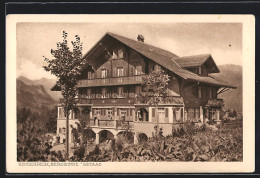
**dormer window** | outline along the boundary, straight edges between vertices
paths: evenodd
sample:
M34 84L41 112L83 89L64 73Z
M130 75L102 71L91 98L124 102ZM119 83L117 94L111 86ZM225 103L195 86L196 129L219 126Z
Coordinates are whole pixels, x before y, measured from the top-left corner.
M117 54L116 56L115 52L113 52L112 59L117 59Z

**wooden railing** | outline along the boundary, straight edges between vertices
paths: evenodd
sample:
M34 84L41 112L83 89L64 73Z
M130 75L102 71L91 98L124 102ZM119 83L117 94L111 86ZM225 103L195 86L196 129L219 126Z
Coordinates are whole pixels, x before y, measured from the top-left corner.
M79 80L77 87L86 87L101 86L105 86L120 85L118 84L122 85L135 84L139 84L143 82L143 77L147 77L147 75L138 75L136 76L129 76L119 77L107 78L91 79Z
M93 94L89 96L91 97L81 97L77 99L77 102L83 104L91 104L92 100L95 99L112 99L119 98L117 99L124 98L128 98L136 100L133 102L137 103L141 103L140 101L136 99L136 94L134 93L124 93L121 95L119 95L115 93L112 94L107 94L104 96L103 96L100 94ZM177 104L181 104L183 103L183 99L181 97L175 96L167 96L159 103L162 104L169 104L173 103ZM60 104L64 102L64 99L62 98L60 98Z
M122 129L132 129L134 126L134 121L130 121L114 120L99 120L93 121L95 120L90 120L89 125L91 127L109 128Z

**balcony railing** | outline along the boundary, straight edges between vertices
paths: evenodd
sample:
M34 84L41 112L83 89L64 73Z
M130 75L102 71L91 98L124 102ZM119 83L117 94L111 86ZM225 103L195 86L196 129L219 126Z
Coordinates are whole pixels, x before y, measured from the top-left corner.
M134 93L124 93L120 95L119 95L115 93L111 94L107 94L102 96L101 94L96 94L91 95L88 97L81 97L77 99L77 103L84 104L93 104L92 101L95 100L95 101L105 99L132 99L133 101L133 103L140 104L142 103L135 97L137 95ZM163 98L161 102L158 103L160 104L183 104L183 100L181 97L175 96L165 96L167 97ZM61 105L64 101L64 99L62 98L60 98L60 103ZM222 101L222 105L223 104L223 100L220 100L218 103Z
M93 121L95 120L90 120L89 125L91 127L107 128L124 129L132 129L134 126L134 121L130 121L114 120L99 120Z
M214 99L209 99L206 105L206 106L213 107L222 107L224 104L223 99L220 99L216 98Z
M89 87L100 86L104 86L121 85L138 84L142 83L143 79L143 77L147 77L149 75L138 75L136 76L129 76L119 77L107 78L91 79L79 80L77 87Z

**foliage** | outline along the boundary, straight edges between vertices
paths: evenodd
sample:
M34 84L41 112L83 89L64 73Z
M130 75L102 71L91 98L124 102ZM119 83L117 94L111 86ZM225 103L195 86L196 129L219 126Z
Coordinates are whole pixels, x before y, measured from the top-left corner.
M44 136L45 132L46 131L42 130L38 123L35 123L38 121L31 121L30 119L26 119L22 122L18 122L17 125L17 161L64 161L63 156L61 152L49 151L52 147L48 142L47 138Z
M58 79L57 85L60 87L62 96L64 97L64 103L62 104L64 109L64 114L66 117L66 154L68 158L69 152L69 128L68 119L69 111L74 109L77 101L76 97L78 92L76 86L78 82L78 77L80 76L82 68L86 63L84 59L82 59L82 44L80 41L80 37L76 34L76 41L70 41L73 47L73 51L70 50L67 41L67 33L63 30L63 41L57 43L57 50L51 49L51 53L54 58L50 59L44 57L44 60L49 64L46 66L44 66L44 69L57 77Z
M168 74L166 74L164 70L160 68L159 69L153 70L148 76L143 78L143 82L142 85L144 92L141 92L137 97L137 99L140 103L147 104L156 108L155 110L157 122L157 129L158 128L159 128L157 112L157 108L159 103L164 100L167 95L167 88L169 80L170 80ZM157 132L160 131L158 129L156 131L156 135L160 134Z
M78 126L75 127L72 125L69 126L71 127L74 138L74 140L73 138L75 145L76 143L80 143L84 144L91 139L91 135L89 134L89 130L91 130L91 129L88 125L88 120L90 119L79 119L79 122L74 123Z
M77 34L76 37L76 41L72 41L73 50L71 51L68 46L67 39L67 34L64 30L63 33L63 41L57 43L57 50L51 49L51 54L52 54L54 58L53 59L49 59L45 57L44 56L44 60L49 64L46 66L44 66L44 69L51 72L51 74L55 75L58 79L57 85L61 88L61 93L65 100L64 103L64 113L66 117L69 113L68 111L73 109L76 103L76 102L75 98L77 94L77 90L76 86L78 82L78 77L80 74L82 69L82 65L83 67L86 61L82 59L82 43L80 42L80 38Z
M17 122L23 123L27 120L29 120L35 123L35 124L39 124L37 126L41 128L47 132L51 133L55 133L56 132L57 124L57 109L55 108L50 108L42 106L39 111L39 112L29 109L31 108L23 107L21 108L17 107Z
M145 103L151 106L156 106L164 99L167 94L167 88L169 80L169 76L161 69L157 69L159 70L154 70L149 74L147 78L144 77L143 79L143 83L142 84L144 92L141 92L137 97L138 101L141 103Z
M100 144L88 149L91 151L85 153L84 161L98 161L103 162L107 161L132 162L155 161L192 161L196 162L201 161L217 162L224 161L243 161L242 128L230 129L213 129L213 127L206 125L197 126L191 122L187 122L180 127L179 129L173 130L173 135L169 135L165 137L151 137L145 142L141 142L138 144L126 144L121 140L118 141L114 140L109 148L105 145Z

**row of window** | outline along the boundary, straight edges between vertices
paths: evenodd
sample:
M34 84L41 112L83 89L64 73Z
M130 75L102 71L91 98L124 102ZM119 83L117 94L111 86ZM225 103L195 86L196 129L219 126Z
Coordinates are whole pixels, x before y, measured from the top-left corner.
M113 71L113 77L122 77L127 75L126 72L123 67L117 67L119 68L114 68ZM135 68L133 65L130 69L130 73L131 77L133 75L140 75L144 74L142 70L142 66L140 65L139 66L135 66ZM109 74L109 69L101 69L101 78L107 78L112 74ZM94 73L90 71L88 71L87 75L87 79L94 79Z
M91 88L89 88L80 92L81 96L83 97L90 98L94 98L95 96L99 98L108 98L113 97L114 94L117 97L124 97L128 91L129 88L121 86L119 86L115 88L110 88L104 87L100 89L96 88L95 89ZM142 89L142 87L140 86L135 86L135 94L137 94L141 93Z
M208 86L199 86L198 89L198 98L216 98L217 96L217 92L216 88Z
M200 112L199 108L188 108L190 109L186 109L187 115L187 119L192 120L196 119L194 120L196 120L200 118ZM210 119L215 119L216 109L214 108L210 108L207 110L203 112L205 112L203 117L206 117Z
M115 114L115 108L95 108L94 110L93 108L93 112L95 115L108 116L114 116ZM125 116L132 116L133 110L135 109L129 108L117 108L116 111L118 116L122 117Z

